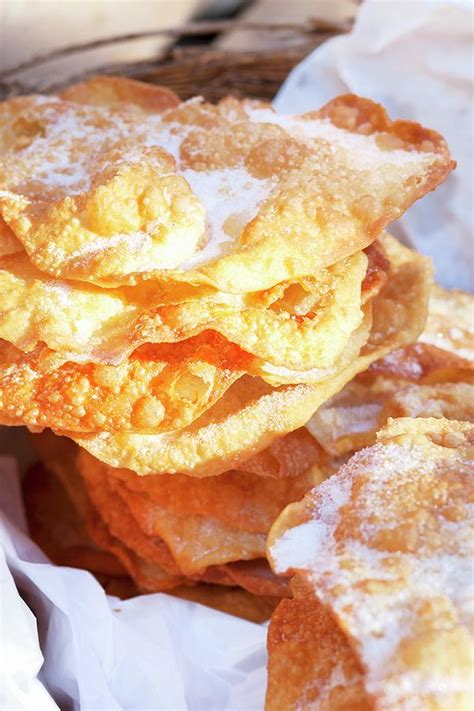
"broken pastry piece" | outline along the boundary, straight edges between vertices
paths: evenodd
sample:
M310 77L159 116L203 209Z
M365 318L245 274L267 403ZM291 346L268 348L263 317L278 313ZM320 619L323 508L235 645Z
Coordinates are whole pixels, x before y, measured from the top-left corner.
M472 571L474 560L474 519L471 512L474 495L474 424L431 418L403 418L390 421L378 434L376 444L357 453L335 474L296 503L287 507L271 529L267 551L274 570L280 574L297 574L304 582L304 595L310 597L309 606L321 604L338 628L339 642L333 670L341 688L337 693L346 693L347 682L338 674L343 636L347 644L343 662L362 675L363 691L368 695L365 709L469 709L472 701L473 628L472 601L473 594ZM294 702L289 708L301 708L303 691L319 680L319 666L306 665L304 679L298 678L299 690L292 690ZM286 683L284 678L270 677L267 709L281 709L275 687ZM322 651L328 643L315 632L312 644ZM302 641L319 660L319 656L301 631ZM323 695L310 708L326 708ZM281 625L281 614L276 611L276 626ZM335 634L334 630L328 632L322 624L322 634ZM278 667L270 661L270 674ZM274 640L279 629L269 633Z

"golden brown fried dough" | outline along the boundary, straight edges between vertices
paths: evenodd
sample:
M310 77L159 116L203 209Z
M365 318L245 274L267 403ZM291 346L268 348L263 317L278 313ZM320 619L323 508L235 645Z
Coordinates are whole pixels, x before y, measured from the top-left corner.
M179 475L157 475L144 478L138 477L135 473L125 469L115 469L95 459L84 450L80 450L78 456L78 467L82 470L86 468L93 469L96 477L107 478L117 490L122 489L125 500L131 492L147 499L149 506L153 506L187 516L200 515L217 519L237 530L258 533L266 533L277 516L288 502L301 498L308 489L325 478L324 473L319 470L318 463L309 460L306 465L306 471L298 475L276 479L265 477L243 471L230 471L215 477L200 479Z
M430 417L464 421L474 423L474 384L459 382L455 383L442 383L435 385L409 385L395 392L387 401L381 414L381 421L386 422L388 418L413 417L425 418Z
M254 374L264 373L271 366L284 366L288 372L328 368L343 351L353 332L362 322L362 303L369 300L363 282L366 273L367 257L360 252L307 278L278 284L269 290L245 295L225 294L209 287L180 285L160 282L148 282L131 288L103 289L82 283L53 279L35 269L24 254L15 254L0 260L0 337L24 351L31 351L43 343L66 359L117 365L138 347L147 343L174 343L212 329L256 358L249 370Z
M216 402L245 371L245 366L252 358L214 332L205 332L199 336L174 344L150 344L142 346L118 366L67 362L53 351L41 346L27 355L5 341L0 341L0 410L3 416L16 418L30 427L48 427L74 432L121 431L149 432L156 433L179 429L191 423Z
M469 709L472 697L473 630L472 606L473 522L471 509L474 496L474 425L467 423L430 418L424 419L401 418L392 421L380 432L375 445L358 453L332 477L311 492L300 502L287 507L272 528L269 538L268 555L276 572L298 571L311 586L318 599L328 608L353 649L364 671L364 687L379 709L413 708L433 710L443 708Z
M328 455L335 457L350 454L375 442L377 432L387 421L389 417L435 417L474 422L474 384L460 382L450 382L427 385L412 383L396 378L378 376L369 378L364 374L363 378L353 380L339 393L322 406L309 421L306 426Z
M392 267L390 277L382 290L373 300L372 307L373 323L369 339L358 358L340 373L314 385L288 386L273 390L256 379L240 378L216 404L190 426L177 433L158 435L141 435L125 433L105 433L84 437L74 435L74 440L97 458L112 466L131 469L141 475L156 473L183 473L195 476L208 476L239 468L241 462L270 445L275 439L305 424L315 410L368 365L392 350L414 340L424 326L430 280L430 269L425 259L392 240L386 246Z
M150 538L160 538L166 543L180 569L187 575L195 575L212 565L222 565L231 561L251 560L265 556L266 539L270 526L287 503L297 500L315 483L325 478L319 470L310 470L303 475L279 480L263 479L255 475L242 472L230 472L220 476L194 481L183 475L165 475L141 479L132 471L111 469L81 450L78 455L77 466L96 507L106 520L115 506L128 509L143 533ZM116 534L126 542L130 540L130 534ZM114 522L108 524L112 531Z
M70 99L77 95L81 104L54 97L22 97L3 102L0 109L0 212L37 267L50 275L112 286L166 276L174 280L208 284L226 292L255 292L318 271L370 245L390 221L399 217L410 204L443 181L454 166L441 136L410 122L390 121L381 106L354 96L339 97L318 111L298 117L279 116L271 110L243 102L239 111L234 101L217 108L193 101L160 113L145 113L132 104L141 102L136 86L108 78L71 90ZM83 103L89 90L92 103Z
M23 248L21 242L16 237L12 231L0 216L0 259L9 255L23 252Z
M375 442L376 431L384 425L389 417L445 417L449 419L474 421L473 403L474 361L469 351L474 337L470 315L474 313L474 297L468 293L448 291L434 285L431 289L427 323L417 342L396 350L371 364L367 371L361 374L321 407L307 423L307 428L328 453L333 456L345 455ZM438 340L443 347L431 345Z
M426 383L466 381L474 381L474 296L466 292L455 290L446 290L435 284L431 289L427 322L424 329L417 342L401 350L396 351L370 366L367 375L378 374L401 378L409 381Z
M290 594L288 582L274 575L265 559L243 560L206 567L192 563L193 548L200 545L200 540L188 536L180 540L179 531L172 528L173 516L168 516L167 528L170 547L159 536L145 531L140 527L129 505L130 491L127 496L120 496L113 488L113 478L106 475L103 465L96 467L92 458L86 454L86 466L77 466L78 448L69 440L45 432L32 438L33 443L47 467L56 473L72 500L88 537L99 548L115 556L135 582L138 588L145 591L166 591L180 585L193 585L199 581L228 586L239 586L256 595L279 597ZM224 561L226 557L226 541L220 550L218 537L212 540L217 560ZM236 529L228 528L227 533L234 537L234 545L236 552L245 539ZM254 556L264 555L266 536L264 534ZM180 525L186 527L186 518L193 527L193 516L182 516ZM289 492L287 500L295 498L302 488L294 488L294 497ZM185 574L178 563L183 562L190 574ZM205 536L205 520L201 533ZM198 517L194 516L194 525Z
M129 78L103 75L94 77L72 85L59 93L59 98L79 104L83 104L107 107L120 107L126 104L130 104L147 113L156 114L178 106L180 102L178 97L168 88L138 81Z
M273 614L268 632L267 644L269 657L268 664L268 680L265 711L296 711L300 709L315 711L372 711L374 705L363 687L363 669L346 638L330 614L316 598L310 585L302 578L295 577L292 583L293 598L282 600Z

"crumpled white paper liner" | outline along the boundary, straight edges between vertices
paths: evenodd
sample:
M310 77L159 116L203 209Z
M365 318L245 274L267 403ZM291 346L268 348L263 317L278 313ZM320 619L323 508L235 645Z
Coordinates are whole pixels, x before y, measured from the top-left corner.
M183 600L162 594L145 595L124 601L106 595L92 575L84 571L52 565L27 535L16 468L12 459L2 458L0 462L2 523L0 531L0 550L6 556L0 560L2 581L1 616L2 645L1 649L2 673L8 683L1 686L0 707L3 711L14 709L42 710L58 708L45 689L49 691L61 709L82 709L89 711L120 709L177 711L182 709L209 711L262 709L266 683L265 625L259 625ZM33 615L15 589L12 575L19 590L38 620L38 630L45 661L39 676L42 683L36 678L42 659Z
M276 98L275 105L279 112L298 113L319 107L336 95L351 92L370 98L383 104L393 118L410 119L437 130L444 136L458 165L445 184L410 208L399 223L406 241L434 259L438 281L448 287L474 290L474 149L473 74L474 4L470 2L442 2L435 0L364 0L352 33L333 38L312 53L292 71Z
M58 708L37 678L38 673L43 663L43 657L39 646L36 622L34 615L19 595L6 560L7 546L2 545L7 541L6 522L1 516L0 521L0 592L0 709L21 708L28 708L47 711ZM1 498L10 498L14 503L12 508L21 526L24 521L18 489L16 485L15 464L13 458L0 457L1 494Z

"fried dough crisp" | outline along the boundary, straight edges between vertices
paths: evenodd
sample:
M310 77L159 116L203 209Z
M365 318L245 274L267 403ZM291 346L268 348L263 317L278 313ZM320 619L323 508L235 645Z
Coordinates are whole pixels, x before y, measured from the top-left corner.
M358 453L334 475L312 491L301 502L288 506L271 529L268 550L273 569L279 573L298 572L312 588L314 594L329 611L348 640L364 672L364 687L378 709L468 709L472 701L472 678L474 623L472 611L472 568L474 560L472 503L474 499L474 424L430 418L392 420L379 432L376 445ZM311 680L307 679L299 685L303 690Z
M98 459L112 466L129 468L140 475L163 473L175 474L180 473L199 477L212 476L231 469L239 468L246 459L271 445L274 440L287 432L302 426L315 409L346 383L356 371L356 366L352 366L336 377L317 385L288 386L274 390L257 379L245 376L237 381L216 404L191 425L177 432L154 435L143 435L132 433L103 433L84 435L68 433L77 443Z
M199 575L210 565L223 564L236 560L257 558L265 555L266 535L234 530L214 518L194 515L183 516L150 504L145 497L117 485L117 481L103 475L101 470L83 461L79 466L87 490L92 502L109 529L117 538L147 561L151 561L153 551L149 550L155 539L163 541L171 553L179 571L186 576ZM162 558L160 558L156 561L164 567Z
M240 471L258 475L260 477L270 477L274 479L293 477L303 474L310 468L317 468L323 471L327 463L323 450L306 429L302 427L287 434L283 437L277 439L268 447L240 464ZM260 486L264 486L263 481Z
M158 86L128 78L103 75L94 77L69 86L58 94L61 99L79 104L94 105L104 107L119 107L128 104L128 111L134 106L140 111L152 114L156 114L178 106L180 101L176 94L166 87Z
M0 259L15 253L23 252L23 247L12 231L0 216Z
M363 252L357 252L349 258L302 279L282 283L269 290L245 295L229 295L204 286L177 285L149 282L133 287L117 289L102 289L90 285L55 279L43 274L33 267L23 253L0 259L0 336L27 353L43 343L66 359L117 365L141 345L148 343L177 342L209 330L215 331L257 358L252 367L253 374L258 374L270 364L297 371L329 367L345 347L352 333L363 322L362 303L369 296L362 290L368 260Z
M465 360L474 361L474 325L473 320L474 298L472 294L458 290L447 290L435 285L430 296L430 308L426 325L420 340L425 343L429 343L445 351L452 352Z
M98 78L71 88L58 97L29 96L11 99L0 104L0 213L25 248L31 261L41 270L54 276L111 286L130 284L152 277L212 285L222 291L238 293L257 291L316 272L369 245L389 222L399 217L410 204L443 181L455 165L440 135L411 122L390 120L380 105L352 95L341 96L317 111L301 116L279 116L270 108L228 98L215 107L195 99L175 106L175 97L158 87L139 87L128 80Z
M386 246L392 269L383 290L371 301L373 320L370 336L359 357L339 373L315 385L300 385L271 389L259 380L246 377L240 378L215 405L191 425L177 432L158 435L142 435L131 433L103 433L85 436L74 434L74 440L98 459L114 467L124 467L143 475L159 473L181 473L199 477L219 474L230 469L238 469L241 462L267 447L277 438L305 424L317 408L372 362L394 349L414 340L421 331L424 325L430 281L430 267L425 259L391 240Z
M336 457L353 453L363 447L375 443L377 432L387 421L390 417L435 417L472 422L474 423L474 384L461 382L450 382L427 385L411 383L394 378L384 378L379 376L369 380L364 377L360 383L357 378L349 383L342 391L328 401L309 421L306 426L308 430L329 455Z
M458 290L447 290L435 284L431 288L427 323L417 342L399 351L395 351L379 361L371 365L367 375L378 374L398 377L411 381L429 383L461 380L466 381L474 381L474 295Z
M184 475L159 475L141 479L135 473L125 469L114 469L100 462L83 450L78 454L78 467L82 471L85 466L95 470L95 476L114 480L113 486L121 488L126 498L129 492L146 497L151 505L189 516L204 515L218 519L237 530L259 533L266 533L278 514L290 500L298 500L310 488L325 478L324 470L320 470L318 458L323 456L319 447L317 458L312 462L307 462L305 471L296 475L279 479L264 477L244 471L230 471L218 476L201 479L191 478Z
M50 349L39 347L28 355L5 341L0 341L0 419L25 424L31 429L46 427L71 432L98 432L102 430L151 434L180 430L196 420L217 402L234 382L244 375L254 358L212 331L175 344L145 344L118 366L113 366L66 361ZM367 317L362 326L357 329L343 355L331 369L308 371L309 382L324 380L341 370L356 359L369 334L370 321ZM297 380L306 380L306 373L294 374ZM281 378L292 380L287 370Z
M201 480L193 480L183 475L150 477L144 480L127 470L115 470L103 464L84 451L79 451L77 467L83 477L88 491L97 509L105 519L119 498L118 506L127 508L144 534L150 538L159 537L166 543L180 569L187 575L199 574L210 565L221 565L232 561L247 560L264 557L267 534L273 521L288 503L297 500L316 483L324 478L324 474L316 467L300 475L279 480L263 479L256 475L243 472L231 472ZM127 543L127 535L116 535ZM108 525L113 531L113 522Z
M175 343L143 344L117 366L70 362L43 345L37 345L34 351L26 354L6 341L0 341L0 408L3 418L15 419L32 427L47 427L74 432L127 431L157 434L182 428L191 423L220 398L231 384L245 372L265 375L266 366L215 331L204 331L195 336ZM359 325L360 308L357 304L361 291L359 280L363 276L359 268L352 297L351 314L348 318L343 288L329 311L313 329L319 335L320 347L314 355L319 368L298 373L285 369L277 368L265 378L277 386L280 380L293 382L325 379L355 359L367 338L368 323L364 321ZM42 298L36 300L40 323L47 328ZM14 329L13 314L2 314L9 324L7 331ZM357 263L364 266L368 261L361 252ZM343 354L331 361L349 338ZM344 278L351 281L351 269L347 268ZM23 341L17 328L17 341ZM179 327L175 333L183 334Z
M375 442L376 433L381 426L382 414L384 406L399 386L398 381L380 378L372 379L368 382L361 382L357 377L351 381L339 392L322 405L307 422L306 427L311 434L327 453L335 458L352 453Z
M137 596L140 592L127 575L125 570L115 557L98 549L87 535L84 526L58 478L42 466L37 464L28 471L22 482L25 506L30 534L35 543L43 550L54 563L88 570L96 576L108 594L124 599ZM261 623L269 619L281 597L254 595L242 588L200 583L193 586L187 585L169 590L169 594L254 622Z
M293 599L282 599L272 616L268 632L267 643L269 657L268 662L268 681L265 707L266 711L294 711L301 709L308 711L372 711L374 707L363 686L363 669L346 638L330 614L315 596L311 587L303 577L296 576L292 582Z
M474 423L474 384L470 384L458 382L422 386L410 385L394 393L392 397L386 402L380 418L385 422L390 418L413 417L425 418L430 417L464 421Z
M141 591L166 591L183 584L192 585L199 581L229 586L239 586L256 595L279 597L289 594L288 580L278 578L272 573L264 556L266 536L273 519L288 501L296 500L316 481L320 480L316 470L313 475L293 477L293 485L281 482L274 506L275 516L271 519L261 499L259 513L258 486L254 483L256 513L249 512L249 521L254 520L256 516L266 517L260 526L264 533L245 533L236 526L213 526L213 519L209 516L209 527L212 532L211 540L206 539L206 526L200 524L199 516L173 515L172 511L162 510L166 539L138 524L139 512L129 504L134 492L126 491L122 479L111 476L105 467L84 452L77 463L78 448L69 440L45 433L33 436L32 440L45 465L58 476L77 510L88 535L95 545L116 556ZM223 482L222 505L232 505L231 498L236 486L226 486ZM258 542L251 560L241 560L245 555L244 547L252 538ZM204 561L206 543L212 547L216 564L206 567L205 563L212 559L212 551ZM210 500L209 485L205 484L208 496L203 498L204 503ZM159 514L159 507L155 504L150 514ZM223 539L223 535L232 537L230 541Z
M0 409L3 415L18 419L31 427L48 427L76 432L118 431L151 432L156 433L179 429L191 423L218 400L225 392L245 371L246 363L252 360L249 356L214 332L205 333L177 344L150 344L142 346L118 366L67 362L53 351L40 346L28 355L4 341L0 341Z
M427 323L417 342L395 351L378 360L320 408L307 423L307 428L329 455L335 456L346 455L375 442L376 433L386 422L389 417L437 417L474 422L474 328L469 316L474 314L474 297L468 293L448 291L435 285L431 291ZM443 349L431 343L438 338ZM444 298L450 309L441 306Z

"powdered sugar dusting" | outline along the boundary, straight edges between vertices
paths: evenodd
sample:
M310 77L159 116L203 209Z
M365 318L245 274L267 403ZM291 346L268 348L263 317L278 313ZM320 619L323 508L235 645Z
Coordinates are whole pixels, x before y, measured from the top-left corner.
M379 443L356 454L338 473L322 484L293 508L307 512L306 522L287 531L271 546L271 555L279 572L294 568L305 571L321 601L329 606L353 640L367 672L365 683L368 692L378 698L382 709L418 709L422 698L433 694L441 708L451 708L457 693L471 699L471 668L467 661L468 635L472 634L474 619L474 505L470 502L474 494L474 461L470 458L467 438L474 436L474 427L440 420L406 420L395 421L379 434ZM444 663L445 645L449 645L450 667ZM431 664L424 663L427 654Z
M403 196L411 191L409 178L424 179L434 160L445 160L445 156L380 146L376 135L366 136L339 129L328 120L280 116L270 110L246 108L249 120L243 119L245 103L235 105L233 111L191 100L160 115L146 114L125 104L119 107L101 107L41 97L25 97L20 123L13 111L8 130L13 134L12 150L5 152L2 174L5 204L12 208L12 220L27 215L17 232L34 264L48 273L83 278L85 265L91 268L90 280L97 283L110 276L120 283L125 274L162 269L190 270L240 249L242 232L265 204L272 206L271 200L290 201L288 211L266 209L267 235L282 234L282 239L291 240L292 212L299 210L291 201L296 190L309 234L313 223L317 223L310 205L322 204L348 219L354 210L378 213L396 194L398 211L409 203ZM61 204L60 215L67 227L51 246L37 233L35 219L47 226L56 219L47 208L31 220L30 211L39 200L44 206ZM283 145L304 144L304 150L290 150L290 158L267 149L268 132L251 124L275 123L287 133ZM78 208L78 217L69 219L69 213L76 214L77 202L68 205L66 199L85 194L97 219L92 230ZM100 206L108 202L112 189L128 208L109 221ZM163 229L152 230L145 217L157 201L160 212L163 200ZM134 253L141 251L141 259L114 259L114 248L122 258L125 247ZM185 178L193 193L185 196L183 182L160 179L176 175ZM230 137L233 125L239 126L238 140L229 147ZM134 227L127 245L123 234L131 223ZM144 170L124 170L124 166L143 166ZM223 126L222 141L212 142ZM19 195L25 201L21 206L13 205ZM287 270L281 266L279 279L283 281ZM366 197L376 193L379 201ZM110 234L110 222L117 233ZM203 206L207 215L204 228ZM380 215L369 215L374 222Z
M71 255L71 259L79 259L83 262L94 257L105 250L118 247L122 247L131 252L138 251L144 247L147 241L151 239L147 233L141 232L136 233L122 234L117 234L109 238L97 239L92 243L88 243Z
M296 116L278 114L269 109L256 109L247 107L246 111L252 121L263 123L272 123L278 125L294 138L301 140L312 140L319 139L324 140L353 155L357 154L357 163L360 168L369 168L373 166L389 163L402 166L403 165L419 163L421 161L428 163L432 162L436 157L435 153L410 151L400 149L382 150L377 142L378 134L364 135L345 130L337 127L328 119L305 118Z
M288 529L276 542L271 549L273 567L276 573L286 573L289 569L293 568L297 569L310 567L317 558L316 557L322 545L326 540L328 535L328 529L325 523L317 520L310 520L294 528Z
M197 171L190 169L181 170L180 174L188 181L195 195L200 199L206 210L207 218L207 228L206 243L196 256L180 265L180 269L189 269L214 259L226 252L226 246L231 247L240 236L245 225L257 215L260 206L270 194L275 182L270 179L262 180L254 178L243 168L204 171Z
M351 484L349 479L342 480L336 477L331 477L320 486L318 491L321 495L314 504L319 514L318 518L313 518L297 527L287 530L271 547L272 565L277 573L285 573L292 569L311 569L320 556L324 555L334 544L331 531L336 527L339 519L339 510L349 499Z

